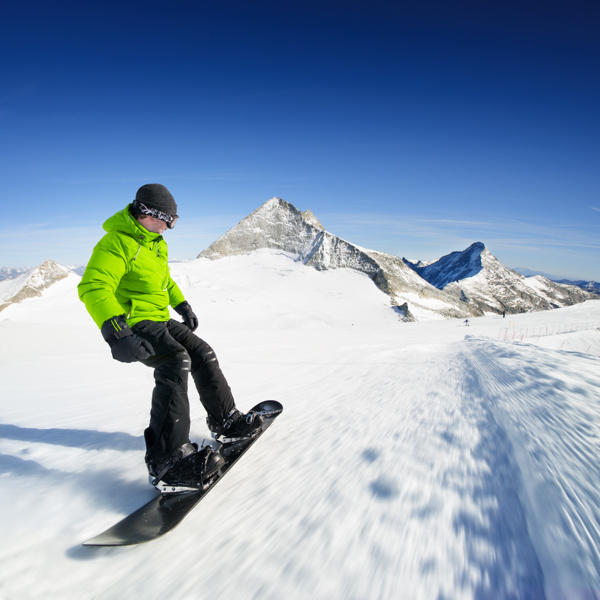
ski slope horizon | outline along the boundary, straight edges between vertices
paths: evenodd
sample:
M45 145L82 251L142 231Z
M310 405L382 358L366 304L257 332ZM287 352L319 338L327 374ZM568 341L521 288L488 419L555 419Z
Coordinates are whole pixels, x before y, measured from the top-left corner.
M2 496L4 542L0 547L0 597L6 600L160 598L176 592L178 598L343 599L600 598L600 466L600 301L591 301L552 311L469 319L401 323L387 297L363 274L349 270L316 271L275 250L216 260L201 259L173 264L170 271L200 319L198 334L214 347L240 408L246 409L267 397L282 401L285 412L218 487L166 538L137 547L110 549L83 548L80 544L134 510L155 495L145 473L143 431L147 424L153 380L150 368L116 362L76 294L78 275L70 274L37 296L7 307L0 315L0 370L4 398L0 424L0 476L11 493ZM204 412L191 384L192 442L209 438Z

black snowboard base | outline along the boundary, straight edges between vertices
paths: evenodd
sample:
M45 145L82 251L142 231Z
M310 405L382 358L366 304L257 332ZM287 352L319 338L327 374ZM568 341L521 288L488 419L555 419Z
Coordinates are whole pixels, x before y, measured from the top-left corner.
M186 516L225 475L228 471L237 461L256 441L272 423L284 408L278 401L268 400L260 403L251 409L263 415L265 419L262 429L255 437L245 441L222 445L220 449L225 460L225 464L204 490L159 495L102 533L85 542L83 546L122 546L139 544L153 540L167 533L176 527Z

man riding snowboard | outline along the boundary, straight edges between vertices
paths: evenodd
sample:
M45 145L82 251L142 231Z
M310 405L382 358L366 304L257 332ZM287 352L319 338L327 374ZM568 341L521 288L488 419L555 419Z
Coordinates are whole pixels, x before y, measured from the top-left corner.
M110 347L113 358L122 362L140 362L154 369L155 386L152 397L149 427L145 430L146 460L151 482L160 490L180 491L202 488L205 481L217 472L225 460L209 446L200 449L189 441L190 413L187 390L190 371L207 415L207 425L218 439L225 440L253 437L261 428L264 418L254 413L242 414L236 407L231 391L212 348L192 332L198 327L198 319L169 273L167 245L162 235L167 229L172 229L178 218L175 200L167 188L159 184L146 184L138 190L134 201L108 219L103 226L107 233L96 245L78 288L79 295ZM169 305L182 317L183 323L170 318Z

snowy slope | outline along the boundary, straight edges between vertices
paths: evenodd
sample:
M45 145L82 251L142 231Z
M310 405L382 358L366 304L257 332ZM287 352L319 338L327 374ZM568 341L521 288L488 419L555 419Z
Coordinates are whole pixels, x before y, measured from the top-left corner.
M598 457L600 453L600 302L594 301L548 312L475 318L467 328L462 321L398 322L386 296L365 275L348 270L316 271L280 253L262 252L215 261L203 259L173 265L172 272L200 318L199 332L214 346L241 409L269 396L283 401L285 411L269 431L178 529L159 541L133 548L95 549L79 545L154 496L144 471L142 432L148 419L152 372L143 366L116 363L76 294L76 274L0 313L0 378L3 394L0 422L0 479L6 492L0 496L3 539L0 549L0 598L6 600L218 599L363 599L596 598L600 596L600 502ZM195 391L191 394L194 441L208 435Z

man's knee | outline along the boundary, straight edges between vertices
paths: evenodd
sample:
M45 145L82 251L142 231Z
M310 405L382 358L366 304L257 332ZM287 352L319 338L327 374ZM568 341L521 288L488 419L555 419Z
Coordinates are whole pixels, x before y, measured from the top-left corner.
M189 354L186 350L182 351L178 353L181 363L180 371L185 372L189 373L191 369L191 358Z

